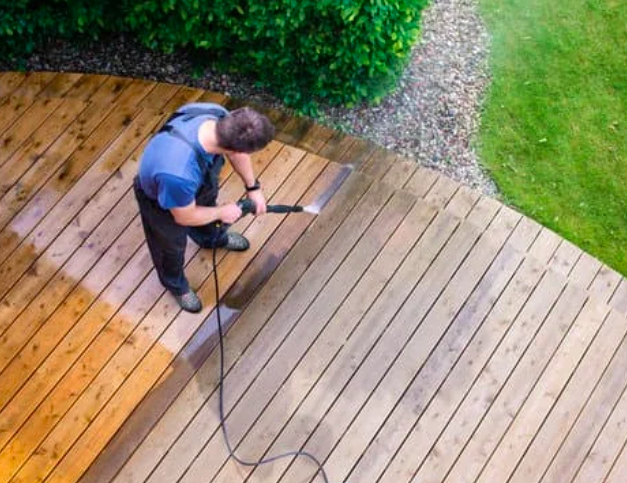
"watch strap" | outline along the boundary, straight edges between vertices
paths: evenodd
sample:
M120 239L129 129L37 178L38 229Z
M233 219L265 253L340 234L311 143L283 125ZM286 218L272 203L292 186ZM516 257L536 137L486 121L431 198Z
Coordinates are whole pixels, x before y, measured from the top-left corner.
M255 179L255 181L253 185L251 186L245 186L246 191L249 192L259 190L261 187L260 183L258 179Z

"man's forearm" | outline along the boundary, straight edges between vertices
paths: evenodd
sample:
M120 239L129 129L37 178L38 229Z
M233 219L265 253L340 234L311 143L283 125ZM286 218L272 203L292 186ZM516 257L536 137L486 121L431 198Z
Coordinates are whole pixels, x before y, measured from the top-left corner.
M255 176L250 155L244 154L239 154L235 155L230 155L229 160L234 170L242 180L245 186L252 186L255 182Z
M201 226L220 220L220 209L216 207L197 206L192 209L186 210L183 213L179 212L177 213L173 212L174 219L179 225L188 226Z

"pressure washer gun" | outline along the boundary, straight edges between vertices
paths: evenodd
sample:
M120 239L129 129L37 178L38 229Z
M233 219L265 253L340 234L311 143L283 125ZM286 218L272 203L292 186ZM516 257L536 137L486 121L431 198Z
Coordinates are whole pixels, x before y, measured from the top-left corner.
M305 208L303 206L295 205L289 205L278 204L274 205L267 205L266 208L268 213L277 213L281 214L301 212L305 211ZM245 198L238 201L237 204L242 212L242 217L250 214L254 214L256 211L255 205L253 201L247 198Z

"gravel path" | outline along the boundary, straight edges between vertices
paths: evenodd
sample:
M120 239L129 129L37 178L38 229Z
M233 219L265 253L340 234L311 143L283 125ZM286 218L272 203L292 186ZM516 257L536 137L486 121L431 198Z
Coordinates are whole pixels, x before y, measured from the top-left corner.
M482 96L489 81L487 59L489 37L477 12L476 0L432 0L432 4L424 13L422 21L422 37L415 47L396 91L376 106L359 106L351 109L322 107L320 121L351 134L370 140L405 157L442 172L491 196L497 196L497 189L480 167L472 142L477 131ZM154 53L123 37L118 37L80 47L62 42L47 46L46 51L33 54L26 63L26 69L77 72L102 73L183 84L224 93L281 109L286 109L278 100L245 78L208 71L199 79L183 73L191 71L191 61L184 56ZM0 70L14 70L14 66L0 64Z

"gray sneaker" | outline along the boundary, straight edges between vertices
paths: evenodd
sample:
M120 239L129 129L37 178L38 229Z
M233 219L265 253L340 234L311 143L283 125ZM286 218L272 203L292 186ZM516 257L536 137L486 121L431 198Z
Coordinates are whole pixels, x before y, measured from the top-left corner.
M242 235L238 233L234 232L227 232L227 243L221 248L231 251L244 251L249 249L250 245L249 241Z
M202 309L202 303L198 296L191 288L188 292L182 295L174 296L180 307L187 312L196 313L200 312Z

